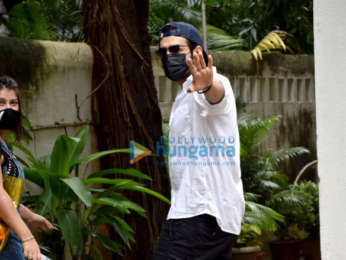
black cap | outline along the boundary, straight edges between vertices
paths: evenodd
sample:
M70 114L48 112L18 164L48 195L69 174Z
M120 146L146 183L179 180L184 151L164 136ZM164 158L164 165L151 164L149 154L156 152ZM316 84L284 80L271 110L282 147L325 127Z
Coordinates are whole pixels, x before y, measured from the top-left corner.
M172 36L178 36L186 38L188 40L194 44L202 46L203 50L203 54L206 64L208 64L208 57L205 51L202 38L201 37L198 30L192 25L184 22L170 22L161 27L158 33L158 34L160 41L163 37Z
M160 39L167 36L180 36L185 38L198 45L201 45L203 48L203 41L198 31L193 25L183 22L170 22L160 28L159 33L159 37Z

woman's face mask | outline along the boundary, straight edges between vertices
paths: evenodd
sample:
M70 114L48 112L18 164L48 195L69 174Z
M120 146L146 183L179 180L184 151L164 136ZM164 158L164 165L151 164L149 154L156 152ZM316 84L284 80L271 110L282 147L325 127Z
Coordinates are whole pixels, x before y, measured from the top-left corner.
M7 129L11 130L15 129L18 125L21 119L21 114L19 111L9 108L1 111L0 112L0 129Z
M163 55L161 61L162 59L163 70L164 68L165 74L166 76L173 81L177 81L182 80L189 76L190 72L188 66L186 62L186 54L171 54L167 55Z

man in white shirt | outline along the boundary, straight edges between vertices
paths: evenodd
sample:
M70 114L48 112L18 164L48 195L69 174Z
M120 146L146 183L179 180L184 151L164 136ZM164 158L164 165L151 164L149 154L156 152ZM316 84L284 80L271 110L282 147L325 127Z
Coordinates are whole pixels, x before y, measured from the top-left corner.
M161 28L159 34L160 40L158 53L161 57L162 63L166 76L181 85L182 89L178 94L172 108L169 125L170 129L168 154L171 185L171 206L167 217L167 221L162 231L154 253L153 259L157 260L166 259L230 259L232 254L232 247L241 230L241 222L244 212L244 200L240 169L240 151L236 107L232 89L228 79L217 73L216 68L212 66L213 61L211 55L207 56L203 46L202 40L196 28L189 24L181 22L171 22ZM164 145L156 145L157 152L164 151Z

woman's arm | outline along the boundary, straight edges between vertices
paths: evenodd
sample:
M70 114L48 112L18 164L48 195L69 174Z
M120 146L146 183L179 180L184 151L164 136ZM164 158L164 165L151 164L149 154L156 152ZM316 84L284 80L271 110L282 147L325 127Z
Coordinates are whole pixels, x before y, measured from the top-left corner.
M11 199L8 194L5 190L3 186L3 182L1 168L0 166L0 173L1 171L0 178L0 217L18 236L21 240L23 240L28 237L32 236L32 234L24 222L21 218Z
M28 208L22 204L20 206L21 213L24 220L30 227L36 231L44 231L49 230L53 228L53 225L44 217L33 212Z
M9 227L11 229L15 232L22 241L24 256L29 259L39 260L41 257L40 250L37 243L33 237L33 235L20 216L11 199L8 194L5 190L3 186L3 181L2 170L0 166L0 216L0 217ZM1 158L1 162L0 165L2 164L4 158Z

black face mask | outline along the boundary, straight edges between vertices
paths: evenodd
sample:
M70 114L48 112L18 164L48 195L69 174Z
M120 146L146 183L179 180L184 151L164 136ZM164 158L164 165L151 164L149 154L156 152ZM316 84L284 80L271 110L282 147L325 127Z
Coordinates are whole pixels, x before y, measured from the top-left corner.
M186 55L184 54L172 54L170 55L164 55L162 58L162 62L163 68L167 77L173 81L178 81L183 79L189 76L190 72L187 64L186 63Z
M0 129L8 129L12 130L16 128L18 125L21 119L21 114L20 112L9 108L10 109L7 109L0 111Z

